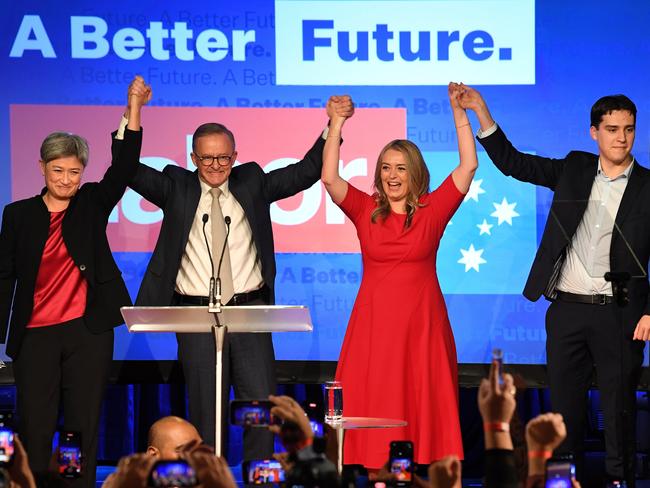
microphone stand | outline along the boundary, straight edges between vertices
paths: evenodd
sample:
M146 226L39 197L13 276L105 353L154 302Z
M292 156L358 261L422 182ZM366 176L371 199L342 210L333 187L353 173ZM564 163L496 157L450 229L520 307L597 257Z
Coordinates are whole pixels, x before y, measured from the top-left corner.
M202 228L203 234L211 266L211 276L209 281L208 298L209 299L208 306L209 311L211 312L215 311L220 312L220 304L217 310L215 288L220 285L220 280L215 280L214 267L214 262L212 256L212 254L205 229L205 227L209 219L209 215L205 212L202 216L203 227ZM219 316L215 313L215 318L217 327L221 327ZM220 289L218 292L220 298Z
M222 452L221 439L222 441L222 418L223 404L222 399L224 395L222 391L223 379L223 350L227 328L226 324L221 324L220 319L220 315L222 312L222 290L220 274L221 269L230 231L231 218L227 215L224 219L227 229L218 265L216 279L214 277L214 266L213 269L213 276L211 280L211 293L209 303L208 312L214 315L216 323L212 327L215 344L215 443L215 455L220 456ZM214 288L212 285L213 281L214 279Z
M221 301L222 295L222 288L220 275L221 267L223 263L224 254L227 248L230 229L231 218L229 216L225 216L224 219L226 226L226 234L222 248L218 265L216 279L216 284L215 288L216 292L214 299L214 302L210 301L209 311L212 312L220 313L222 305Z

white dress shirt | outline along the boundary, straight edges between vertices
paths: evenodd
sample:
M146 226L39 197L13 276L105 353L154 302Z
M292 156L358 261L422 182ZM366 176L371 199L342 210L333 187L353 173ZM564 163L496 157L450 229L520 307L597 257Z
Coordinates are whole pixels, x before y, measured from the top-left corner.
M224 217L229 216L231 220L228 242L233 279L234 293L241 293L259 289L263 284L261 268L251 229L243 209L229 190L227 180L219 187L222 192L219 199ZM209 255L206 246L202 218L204 214L210 214L212 200L211 187L199 179L201 187L201 194L176 279L176 292L183 295L200 296L208 296L209 281L212 275ZM212 249L216 276L221 249ZM212 235L211 226L209 222L204 226L208 243L212 243Z
M606 272L610 271L610 252L612 233L614 228L616 215L631 172L633 167L634 159L622 173L613 178L608 177L602 170L601 162L599 158L598 165L586 210L573 238L568 245L566 258L562 266L556 288L561 291L578 294L601 294L612 295L611 283L605 281L604 276ZM498 124L494 124L483 132L480 128L476 133L479 139L487 137L495 132Z

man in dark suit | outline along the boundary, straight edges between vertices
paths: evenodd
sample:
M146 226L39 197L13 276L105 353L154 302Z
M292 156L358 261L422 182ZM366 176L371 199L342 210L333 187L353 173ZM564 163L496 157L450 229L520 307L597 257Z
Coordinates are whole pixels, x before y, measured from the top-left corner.
M229 235L221 270L222 303L230 305L274 304L274 283L276 271L270 209L270 203L293 195L312 186L320 177L325 131L298 163L266 173L254 162L233 166L237 158L234 134L221 124L209 123L199 126L193 136L191 159L197 168L195 172L169 165L161 172L141 164L131 187L145 198L163 210L164 216L159 237L138 294L137 304L145 306L182 305L208 305L208 285L213 274L205 239L210 242L216 268L226 231L225 220L229 220ZM229 334L224 349L224 398L228 398L229 387L232 382L237 398L265 398L276 390L273 346L270 334ZM177 334L179 359L182 365L188 390L190 418L204 440L211 442L215 437L214 413L215 409L215 349L213 337L208 334ZM273 453L273 437L266 429L251 429L244 434L244 459L267 458ZM348 96L337 105L341 111L351 115L354 107Z
M11 203L5 207L0 235L0 339L4 342L11 310L11 323L7 343L7 354L12 357L16 384L20 434L34 473L45 472L49 466L60 401L64 412L64 430L80 432L84 461L82 477L74 482L74 486L94 487L98 428L102 398L109 374L113 350L113 328L123 323L120 307L132 304L127 289L111 253L106 234L108 218L136 171L141 147L140 109L151 97L150 90L138 76L129 87L130 120L124 144L100 182L80 184L88 158L88 147L84 138L65 132L56 132L49 135L42 144L40 165L46 185L40 195Z
M636 106L624 95L605 96L592 106L590 134L598 146L599 155L574 150L560 160L521 153L515 149L492 118L485 102L477 91L467 87L461 103L476 112L480 123L478 139L496 166L506 175L551 189L554 193L551 211L523 294L534 302L543 294L551 303L546 316L548 378L553 409L562 414L567 425L567 437L559 452L573 452L580 469L586 413L586 396L595 366L604 414L607 476L613 481L626 479L629 487L634 483L636 391L642 365L644 341L650 339L650 308L647 272L650 255L650 172L635 161L631 153L635 136ZM628 293L605 279L606 272L628 273L631 279L625 284ZM630 299L626 307L617 302L625 299Z

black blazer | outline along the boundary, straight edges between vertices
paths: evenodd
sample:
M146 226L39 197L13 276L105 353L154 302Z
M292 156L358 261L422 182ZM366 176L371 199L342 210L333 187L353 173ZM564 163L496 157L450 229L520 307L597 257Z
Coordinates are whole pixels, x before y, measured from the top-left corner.
M163 210L164 215L159 236L140 288L136 302L139 306L162 306L171 304L177 275L201 194L198 172L171 165L166 166L161 172L139 163L137 174L130 186L143 197ZM274 285L276 269L270 210L270 203L291 196L310 187L320 179L324 139L320 136L301 161L266 174L256 162L250 162L233 167L228 182L230 191L242 207L250 226L261 264L263 278L270 291L270 302L274 304ZM120 142L114 138L114 151L118 150Z
M141 133L127 130L122 150L115 154L112 163L100 182L87 183L82 185L70 202L62 223L62 235L70 256L88 283L88 288L84 321L89 330L96 333L103 332L123 323L119 307L132 304L127 289L112 255L106 235L106 228L109 215L122 196L135 171L139 157L142 137ZM11 325L7 342L6 353L14 359L18 356L26 325L31 317L35 284L49 229L50 215L42 197L45 193L45 188L39 195L9 204L4 210L0 235L0 338L4 344L7 335L8 321L11 309Z
M547 187L554 192L550 214L523 293L529 300L536 301L543 293L549 298L553 298L554 286L567 246L571 241L586 210L598 164L598 156L587 152L572 151L563 159L554 159L521 153L509 141L499 127L494 134L478 140L501 172L522 181ZM613 231L610 252L610 270L628 272L634 277L646 274L641 278L633 278L629 283L630 305L624 309L625 315L636 324L642 314L650 314L649 289L647 274L650 255L650 171L635 162L615 219L616 226Z

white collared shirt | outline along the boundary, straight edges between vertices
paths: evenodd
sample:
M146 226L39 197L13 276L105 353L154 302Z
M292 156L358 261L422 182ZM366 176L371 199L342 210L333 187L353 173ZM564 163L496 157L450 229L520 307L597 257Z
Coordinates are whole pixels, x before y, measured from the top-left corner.
M263 284L261 268L256 247L254 243L251 229L242 207L229 190L228 181L219 186L221 193L219 199L223 215L231 217L230 232L228 239L228 247L232 270L234 293L241 293L259 289ZM197 207L176 279L176 292L183 295L202 296L208 296L209 281L212 275L210 261L203 233L203 223L202 218L204 214L210 215L212 202L211 187L199 179L201 190L201 196ZM216 275L221 249L213 249L212 253ZM210 221L205 226L205 231L208 243L212 244L212 235Z
M611 240L616 216L634 164L634 158L627 168L620 174L612 179L603 172L600 159L585 212L567 251L567 255L560 273L556 288L561 291L579 294L599 294L612 295L612 288L610 282L605 281L604 276L610 269L610 256Z

